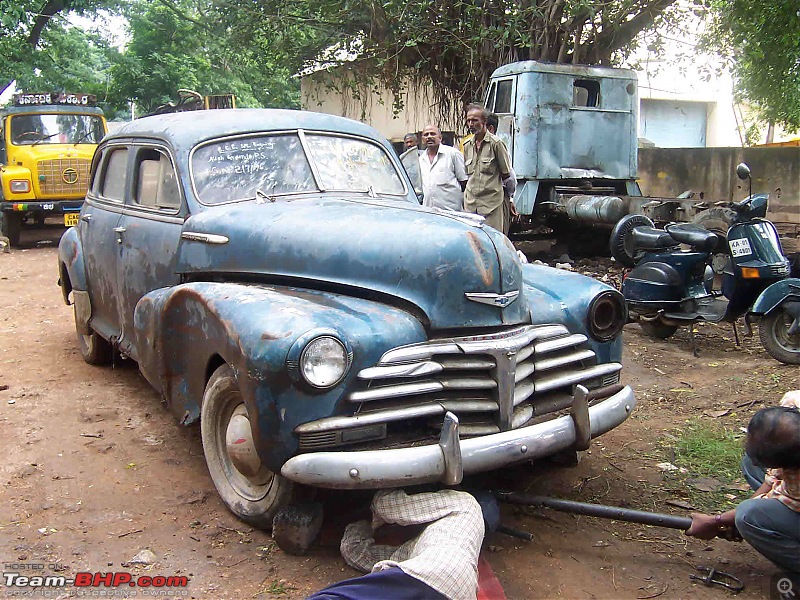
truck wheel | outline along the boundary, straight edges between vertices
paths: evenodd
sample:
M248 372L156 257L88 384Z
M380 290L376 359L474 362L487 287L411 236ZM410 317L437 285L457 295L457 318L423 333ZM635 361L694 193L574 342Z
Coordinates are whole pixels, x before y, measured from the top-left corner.
M288 504L291 496L292 486L291 482L267 469L260 461L255 448L247 409L232 369L227 365L222 365L214 372L205 389L201 412L201 437L207 465L215 487L229 509L245 522L263 529L271 529L274 515L282 507Z
M113 350L112 345L98 334L90 329L90 333L86 335L77 332L77 338L79 350L85 362L91 365L106 365L112 362Z
M611 255L622 265L628 267L633 267L636 263L636 258L631 234L634 228L644 226L653 228L654 224L647 216L636 214L632 214L624 217L617 222L610 235L609 244Z
M714 251L716 253L727 253L727 233L737 214L732 209L726 208L717 207L705 210L699 213L693 218L692 223L696 224L711 232L715 233L719 236L719 241Z
M800 333L789 334L789 330L794 321L794 317L782 306L778 306L759 322L759 335L762 343L768 354L777 360L786 364L800 364Z
M639 324L644 333L649 337L660 339L666 339L672 336L677 330L679 326L673 325L669 325L656 321L640 321Z
M15 247L19 245L23 221L24 213L13 211L4 211L2 214L2 220L0 223L0 232L9 239L9 243L11 247Z

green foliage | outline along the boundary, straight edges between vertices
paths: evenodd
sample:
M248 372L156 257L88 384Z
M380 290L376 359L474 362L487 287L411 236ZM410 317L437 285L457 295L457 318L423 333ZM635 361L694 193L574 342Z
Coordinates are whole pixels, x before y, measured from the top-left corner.
M483 0L385 0L263 0L255 4L248 0L227 0L229 14L241 15L232 33L247 43L257 44L262 41L285 57L287 64L297 65L298 57L311 67L329 47L337 49L339 56L325 62L330 65L349 63L355 57L361 59L358 67L346 66L365 93L377 80L397 94L407 81L432 82L434 87L434 104L442 116L459 112L465 103L479 98L490 74L498 66L512 61L529 59L588 64L612 64L616 57L639 32L652 26L675 0L619 0L601 3L590 0Z
M237 97L237 106L299 107L299 83L291 78L287 68L273 62L269 55L260 56L249 47L240 45L227 32L227 26L215 6L191 0L164 0L157 2L141 2L133 5L127 14L131 42L112 68L112 92L119 97L134 99L142 112L147 113L170 101L177 101L178 89L191 89L203 94L234 93Z
M765 121L783 125L788 131L797 131L800 127L800 8L797 3L783 0L765 0L758 2L747 0L711 0L713 25L705 42L731 58L738 92L741 99L756 107L761 118Z

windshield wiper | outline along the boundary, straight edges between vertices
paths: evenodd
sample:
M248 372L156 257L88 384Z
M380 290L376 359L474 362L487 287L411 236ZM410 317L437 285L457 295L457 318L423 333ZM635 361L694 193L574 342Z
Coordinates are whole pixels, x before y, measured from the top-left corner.
M41 143L42 142L52 138L61 133L59 132L52 134L45 137L43 137L31 144L31 146L35 146Z
M78 139L78 140L73 143L73 146L76 146L83 141L92 135L95 132L89 131L85 133Z

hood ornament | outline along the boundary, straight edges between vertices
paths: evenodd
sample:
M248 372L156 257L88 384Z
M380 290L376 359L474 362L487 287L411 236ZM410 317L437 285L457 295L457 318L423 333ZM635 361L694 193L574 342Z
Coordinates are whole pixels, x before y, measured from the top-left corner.
M486 293L465 293L466 299L476 302L502 308L506 307L516 300L519 295L520 291L512 291L504 294Z

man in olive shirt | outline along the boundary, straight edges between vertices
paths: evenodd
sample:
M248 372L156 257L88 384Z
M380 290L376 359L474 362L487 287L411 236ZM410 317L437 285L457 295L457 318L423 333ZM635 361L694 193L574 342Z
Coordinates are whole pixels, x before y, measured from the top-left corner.
M511 162L506 148L501 139L487 130L487 119L488 113L482 105L471 104L467 107L466 118L467 127L474 136L464 144L464 154L466 170L469 177L464 196L464 211L484 215L487 224L502 232L504 228L504 195L502 181L510 176Z

